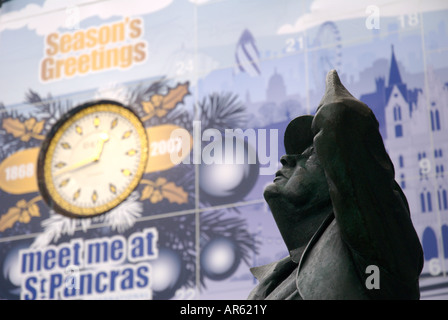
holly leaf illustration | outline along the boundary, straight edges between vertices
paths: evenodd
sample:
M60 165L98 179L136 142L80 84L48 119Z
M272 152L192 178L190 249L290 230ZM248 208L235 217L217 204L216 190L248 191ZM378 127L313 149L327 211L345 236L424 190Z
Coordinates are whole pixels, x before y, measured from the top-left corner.
M164 185L163 185L161 189L163 197L167 199L170 202L174 202L180 204L187 203L188 201L188 193L184 191L185 190L181 187L177 186L172 182L170 182Z
M32 217L40 217L39 207L34 203L42 199L39 195L28 202L23 199L18 201L15 207L10 207L6 214L5 214L0 217L0 232L12 227L15 222L28 223Z
M5 118L7 119L3 119L3 127L8 133L12 134L15 138L19 137L25 133L25 127L24 123L20 122L20 120L15 118Z
M13 207L8 210L8 212L0 217L0 232L2 232L7 229L12 227L16 221L17 222L19 220L21 211L18 207Z
M37 122L36 118L32 117L22 122L18 119L9 117L4 119L2 124L4 129L11 134L16 138L20 138L22 141L27 142L32 138L42 140L44 137L40 134L43 129L44 125L44 120Z
M166 178L159 177L155 182L148 180L141 181L147 185L142 189L142 194L139 200L144 200L149 199L151 203L157 203L161 201L165 198L172 203L176 203L180 204L188 202L188 193L184 191L182 187L177 186L172 182L167 182Z
M149 199L152 194L154 190L154 186L152 185L147 185L143 188L142 193L140 199L140 200L144 200Z
M174 88L169 89L166 95L155 94L151 97L150 101L143 101L142 104L143 109L147 115L142 119L143 121L147 120L151 118L155 115L160 118L166 115L168 111L176 107L178 104L183 102L185 96L189 93L188 89L189 83L187 82L183 84L179 84Z
M174 108L177 104L183 102L184 97L189 93L188 89L189 83L187 82L183 84L178 84L178 86L169 90L167 94L166 96L165 94L163 101L163 105L165 110L170 110Z

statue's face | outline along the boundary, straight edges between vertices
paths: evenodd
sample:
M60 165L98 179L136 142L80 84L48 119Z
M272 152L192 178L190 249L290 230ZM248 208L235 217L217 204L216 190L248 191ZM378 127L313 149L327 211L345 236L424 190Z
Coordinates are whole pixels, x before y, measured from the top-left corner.
M266 200L270 205L273 200L286 209L290 207L297 209L313 207L320 203L327 202L330 198L328 189L328 185L324 171L320 164L312 144L302 154L294 155L288 155L282 156L280 160L283 167L277 172L273 183L266 188L264 194Z

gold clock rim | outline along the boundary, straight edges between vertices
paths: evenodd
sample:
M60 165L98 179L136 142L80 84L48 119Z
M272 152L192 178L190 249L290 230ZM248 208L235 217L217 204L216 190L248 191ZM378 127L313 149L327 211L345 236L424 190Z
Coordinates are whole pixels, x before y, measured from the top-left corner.
M44 170L44 181L48 194L55 203L63 210L68 212L72 215L83 217L95 216L106 212L114 208L126 199L138 185L145 171L148 158L148 139L145 127L141 121L135 113L123 106L109 103L103 103L101 104L93 104L79 111L67 119L57 130L50 142L45 155L43 170ZM107 203L96 207L85 208L74 205L68 202L60 195L55 186L52 178L51 161L53 157L55 149L65 131L78 120L86 116L98 112L110 112L118 114L122 116L130 122L136 130L142 147L139 164L135 176L123 192Z

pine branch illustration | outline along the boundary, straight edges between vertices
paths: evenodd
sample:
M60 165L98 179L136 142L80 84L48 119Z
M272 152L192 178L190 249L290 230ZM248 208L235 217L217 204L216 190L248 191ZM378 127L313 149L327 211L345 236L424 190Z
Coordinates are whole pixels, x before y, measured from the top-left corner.
M221 210L222 211L217 211L201 216L201 241L206 242L215 237L220 236L226 237L234 240L237 246L237 250L242 259L248 264L252 253L258 253L258 248L259 244L255 239L248 231L246 222L244 219L235 217L231 218L223 218L226 212Z
M51 94L48 94L47 98L43 99L39 94L31 89L25 94L25 98L26 102L32 105L37 108L36 114L38 117L38 119L45 119L46 121L44 131L49 131L52 125L64 114L71 109L73 105L71 100L62 101L58 99L54 99Z
M246 107L238 100L238 96L231 93L219 94L213 93L199 102L198 106L201 113L200 116L201 124L203 129L210 128L214 128L222 131L231 128L244 128L247 122Z

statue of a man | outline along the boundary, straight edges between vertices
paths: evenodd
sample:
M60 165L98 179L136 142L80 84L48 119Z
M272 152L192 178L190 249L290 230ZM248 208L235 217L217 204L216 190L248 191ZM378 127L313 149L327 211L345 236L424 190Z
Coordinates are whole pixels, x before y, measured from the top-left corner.
M284 139L286 154L281 158L282 168L277 172L273 183L266 187L264 195L290 255L283 259L265 266L251 268L252 272L259 282L247 299L419 299L419 277L423 264L423 251L412 223L407 201L400 187L394 180L394 167L386 151L378 129L379 125L372 111L363 103L351 95L341 83L335 70L328 72L326 83L326 91L314 116L309 115L301 116L291 121L286 130Z

